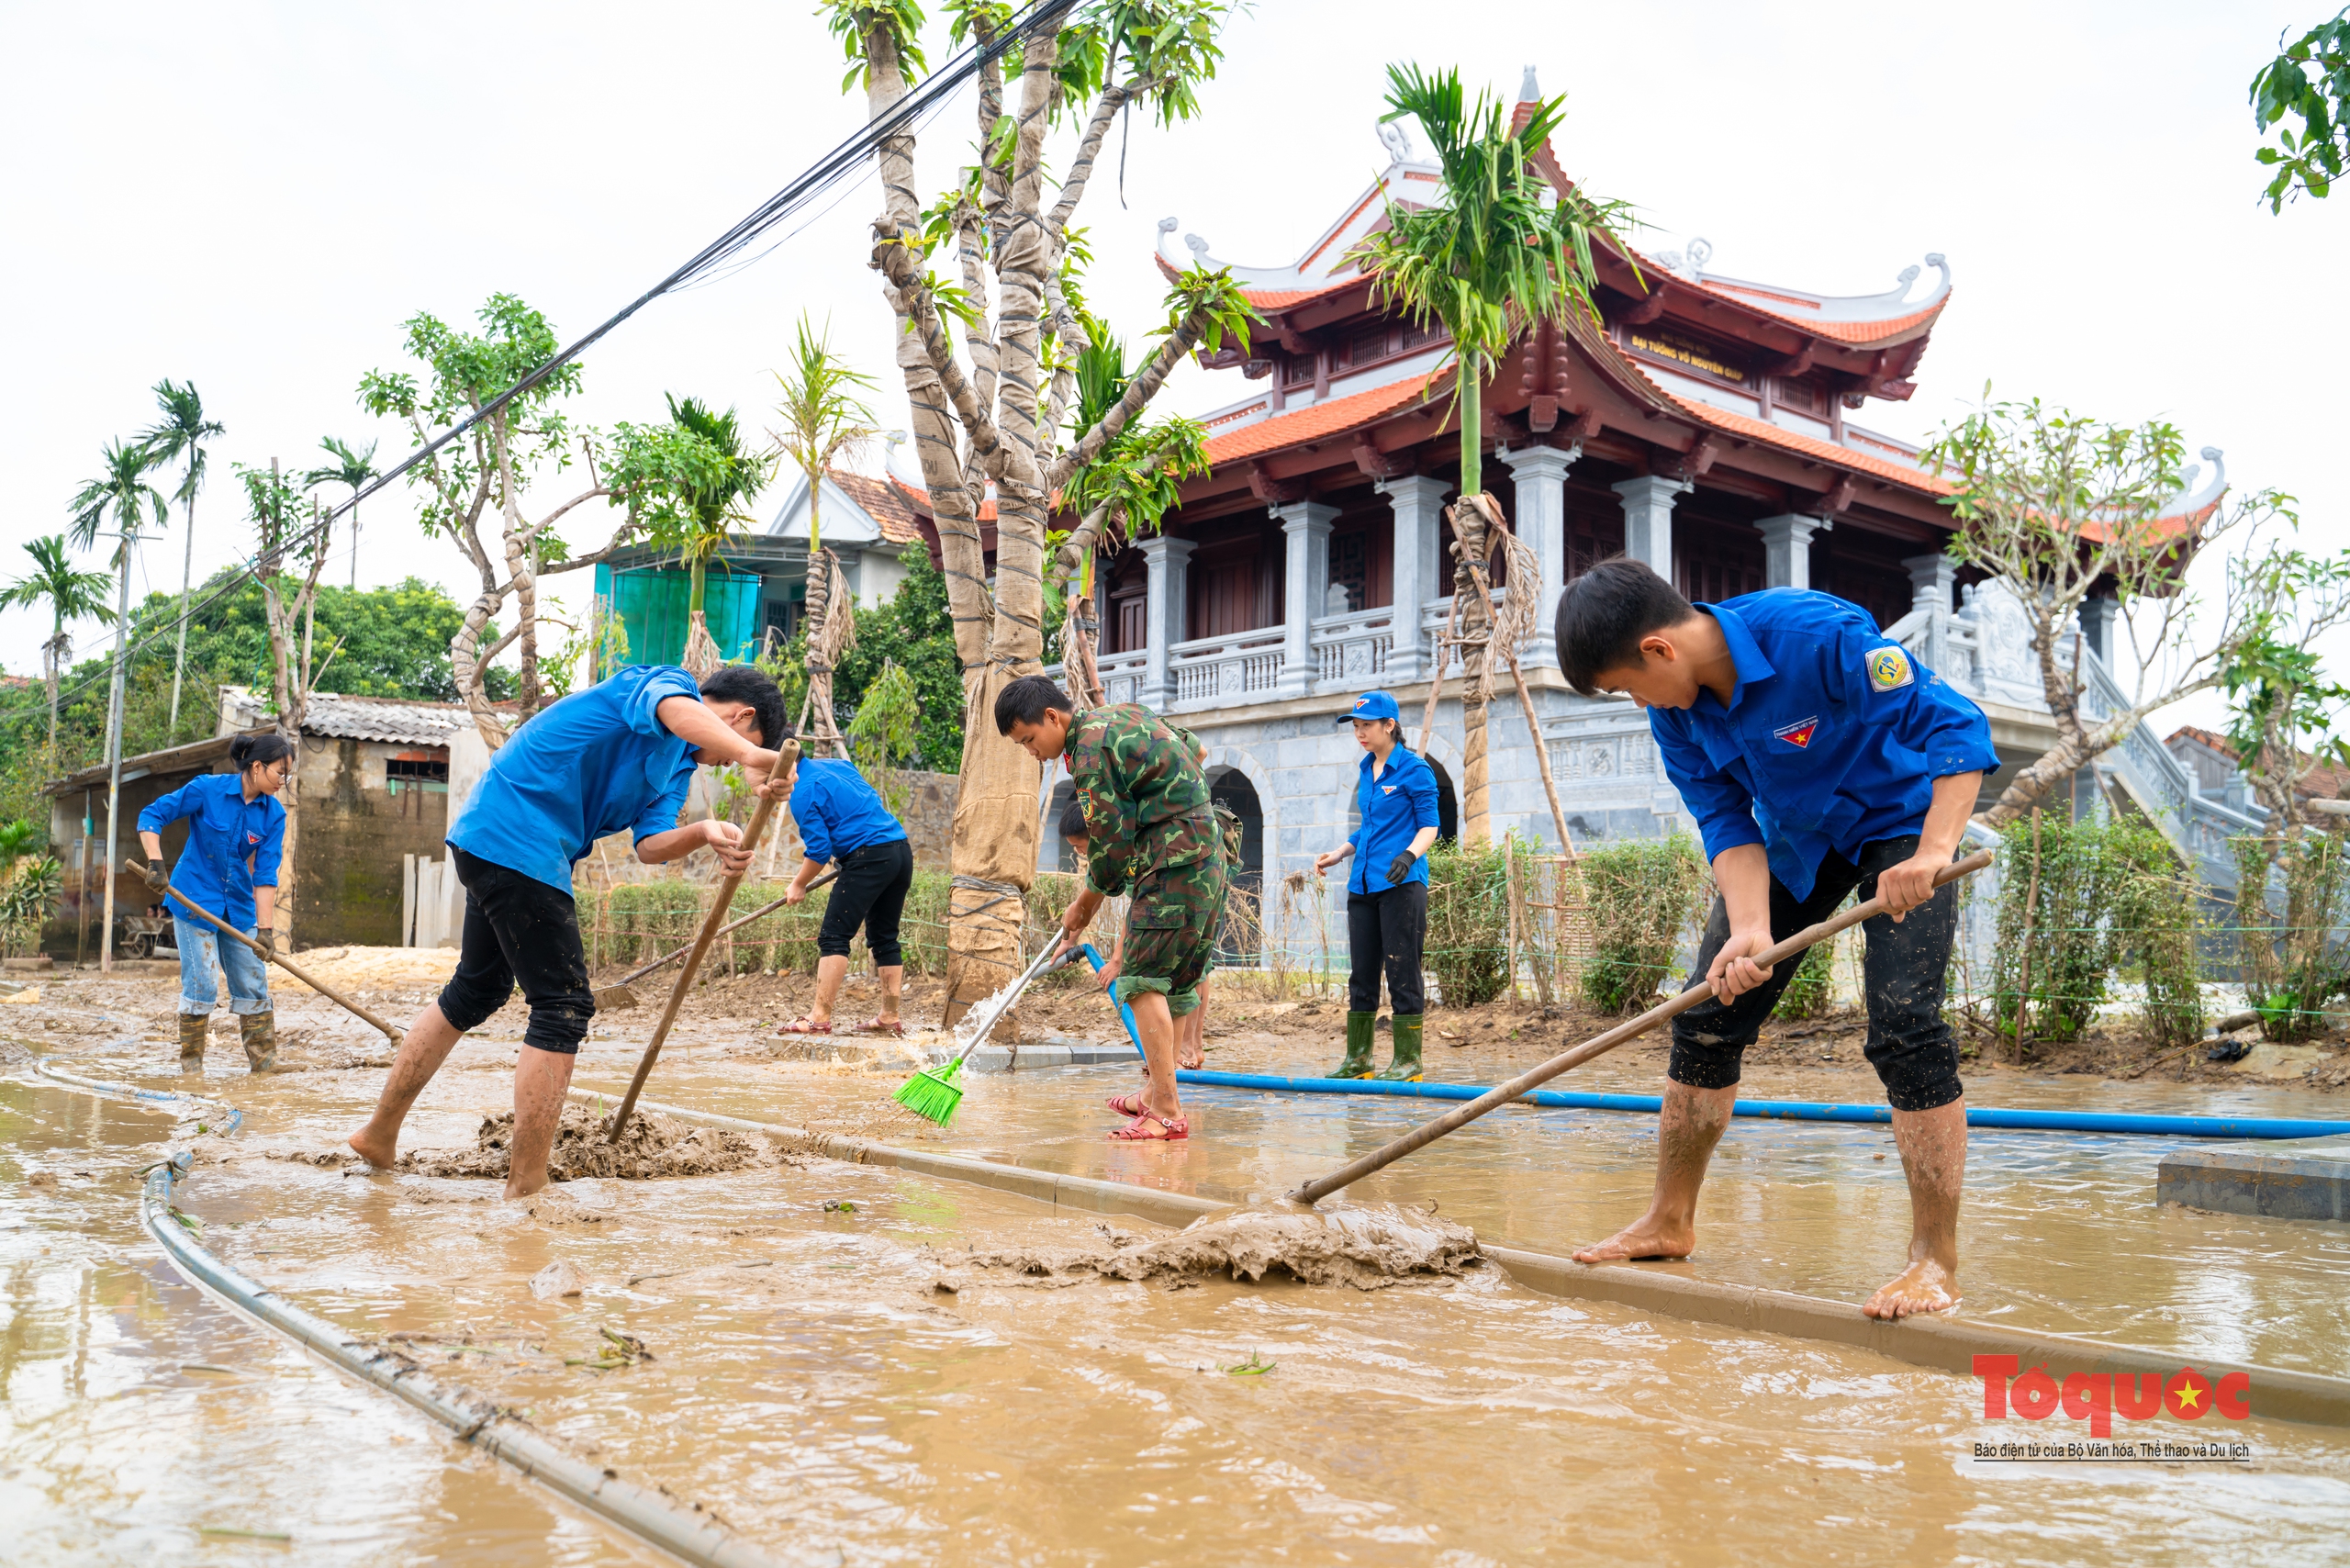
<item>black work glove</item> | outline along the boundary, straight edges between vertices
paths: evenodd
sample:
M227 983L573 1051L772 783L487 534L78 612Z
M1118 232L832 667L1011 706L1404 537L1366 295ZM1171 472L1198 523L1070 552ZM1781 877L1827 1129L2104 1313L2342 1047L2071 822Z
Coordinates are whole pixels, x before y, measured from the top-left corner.
M274 930L268 928L261 928L256 931L253 939L257 946L264 956L274 957Z
M144 874L144 880L156 900L161 901L167 898L169 892L168 875L164 863L159 859L151 859Z
M1410 851L1406 850L1397 853L1386 870L1386 879L1393 884L1401 884L1408 875L1418 857Z

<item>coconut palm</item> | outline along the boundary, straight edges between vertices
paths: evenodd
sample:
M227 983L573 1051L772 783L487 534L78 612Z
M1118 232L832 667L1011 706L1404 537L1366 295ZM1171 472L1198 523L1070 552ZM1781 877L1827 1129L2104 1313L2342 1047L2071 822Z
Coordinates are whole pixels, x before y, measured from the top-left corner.
M134 545L151 514L158 528L163 524L167 510L165 499L144 477L151 464L144 443L113 442L102 450L103 474L85 483L70 503L73 539L78 547L88 548L110 516L119 541L115 558L118 575L117 649L111 678L106 755L110 764L106 872L101 952L101 969L111 971L116 854L118 846L120 748L129 636L129 575Z
M49 745L53 756L57 741L60 673L73 646L65 627L75 620L95 620L109 624L115 616L105 601L108 580L105 573L78 570L72 563L62 533L37 538L23 545L35 563L33 571L0 591L0 609L48 607L52 620L52 634L43 644L44 675L50 707Z
M1482 471L1482 393L1485 378L1532 322L1541 319L1563 325L1576 314L1592 315L1593 236L1612 238L1625 209L1617 203L1595 201L1577 188L1555 191L1531 162L1563 119L1563 96L1536 104L1523 125L1512 129L1508 106L1483 91L1469 104L1456 71L1427 75L1415 65L1391 65L1387 119L1418 118L1442 166L1439 185L1427 207L1388 206L1386 224L1358 249L1378 301L1399 308L1420 325L1439 324L1449 334L1460 433L1461 498L1450 513L1456 541L1455 602L1463 627L1460 644L1472 665L1489 653L1491 614L1483 583L1493 542L1487 520L1500 511L1483 493ZM1464 692L1464 837L1472 844L1486 840L1484 692L1490 688L1490 658Z
M688 633L682 663L699 678L718 666L723 656L708 632L704 612L708 563L753 520L744 509L764 485L771 465L767 459L744 451L738 419L733 409L720 415L697 399L667 397L673 423L702 447L699 478L675 484L655 524L655 537L674 545L689 574Z
M200 397L191 382L175 386L167 377L153 387L162 419L141 434L151 469L176 462L184 465L182 481L173 498L182 505L185 533L183 591L176 636L171 712L171 738L175 742L192 585L194 503L207 473L204 442L225 434L225 426L206 417Z
M842 641L831 634L833 564L821 541L820 502L824 475L836 462L863 449L878 432L873 413L857 396L858 389L872 390L874 383L829 350L829 329L816 333L804 312L797 324L788 369L776 375L783 396L776 409L782 427L770 431L778 454L802 471L809 487L809 556L805 613L810 710L815 735L829 745L839 745L832 699L833 666Z
M303 476L306 486L338 483L347 486L352 493L352 531L351 588L355 590L359 522L356 500L359 490L379 474L371 462L379 443L372 441L364 452L355 452L352 446L333 437L323 438L320 445L336 462L308 471Z

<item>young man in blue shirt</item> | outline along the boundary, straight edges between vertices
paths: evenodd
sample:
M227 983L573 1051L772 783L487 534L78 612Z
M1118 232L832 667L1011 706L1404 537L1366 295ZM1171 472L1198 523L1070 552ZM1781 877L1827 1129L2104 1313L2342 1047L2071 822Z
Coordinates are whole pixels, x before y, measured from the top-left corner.
M833 1008L846 975L851 944L862 924L884 996L880 1014L857 1026L864 1031L901 1036L902 954L900 935L902 908L912 880L914 863L906 830L850 760L811 757L800 761L789 786L790 809L803 843L804 861L784 895L794 905L806 899L811 880L832 860L842 868L831 890L818 937L817 995L806 1014L778 1027L777 1034L832 1034Z
M682 667L631 667L534 715L499 749L447 836L466 899L459 964L438 1001L420 1014L404 1037L370 1122L346 1140L371 1166L392 1169L404 1116L460 1038L506 1004L518 984L532 1010L514 1080L515 1115L506 1197L524 1197L546 1185L546 1165L576 1054L595 1010L572 893L572 868L602 836L632 829L640 862L665 864L708 845L729 872L744 869L751 860L739 826L713 818L679 827L677 820L696 765L742 764L759 790L780 795L785 784L769 780L779 757L767 743L785 734L785 703L772 678L750 666L722 668L699 684Z
M1659 1174L1649 1212L1613 1238L1574 1254L1579 1261L1686 1257L1695 1248L1695 1208L1708 1160L1730 1114L1742 1057L1794 973L1794 963L1762 969L1753 956L1832 912L1849 893L1884 898L1888 913L1866 923L1867 1056L1887 1091L1914 1210L1908 1266L1864 1305L1868 1316L1890 1319L1958 1305L1956 1226L1965 1159L1965 1113L1955 1047L1941 1011L1955 925L1955 888L1933 889L1933 874L1952 861L1986 773L1999 766L1982 711L1885 636L1859 607L1824 593L1779 588L1694 607L1643 563L1604 561L1566 586L1556 617L1557 642L1566 679L1583 695L1624 694L1646 710L1667 771L1700 825L1719 890L1689 984L1712 980L1717 994L1674 1019L1669 1083L1659 1125Z

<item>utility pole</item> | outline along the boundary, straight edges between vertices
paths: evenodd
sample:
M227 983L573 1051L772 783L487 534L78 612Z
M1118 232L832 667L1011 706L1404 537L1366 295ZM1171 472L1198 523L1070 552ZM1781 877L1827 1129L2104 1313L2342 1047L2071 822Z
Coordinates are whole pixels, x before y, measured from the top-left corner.
M111 973L119 831L119 790L122 764L122 731L130 621L129 617L129 572L132 549L139 536L134 524L119 533L118 648L111 682L106 748L109 762L108 827L101 941L101 973Z

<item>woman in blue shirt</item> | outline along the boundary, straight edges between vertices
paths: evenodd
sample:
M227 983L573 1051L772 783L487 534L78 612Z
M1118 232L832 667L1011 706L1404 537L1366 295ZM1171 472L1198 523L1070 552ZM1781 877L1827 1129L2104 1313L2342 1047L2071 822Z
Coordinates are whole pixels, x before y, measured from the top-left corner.
M293 745L278 734L237 735L230 742L229 756L238 772L203 776L151 803L137 819L140 836L157 880L164 876L161 831L171 823L186 820L189 836L169 879L181 895L265 946L270 946L286 812L275 798L294 766ZM216 960L224 973L252 1071L263 1074L275 1069L276 1043L264 961L248 946L226 941L175 900L170 900L184 985L180 1004L180 1066L182 1072L201 1072L211 1013L218 1000L213 970Z
M1356 790L1360 823L1344 848L1317 855L1315 869L1320 873L1351 857L1357 862L1348 880L1348 915L1351 965L1346 1058L1329 1076L1342 1079L1372 1077L1373 1038L1381 971L1384 968L1393 1012L1393 1061L1377 1079L1413 1082L1421 1080L1424 1002L1422 962L1427 916L1427 852L1438 834L1438 789L1427 761L1401 745L1400 711L1392 694L1375 691L1363 694L1340 722L1352 722L1357 742L1365 752Z
M882 990L881 1012L856 1026L861 1032L904 1035L901 1010L903 973L900 930L902 909L912 880L913 860L906 830L850 760L811 757L801 759L789 784L789 807L803 842L804 860L784 897L798 904L829 859L842 868L831 890L818 937L817 995L805 1014L777 1027L778 1034L826 1035L834 1032L833 1010L847 971L850 946L861 924Z

